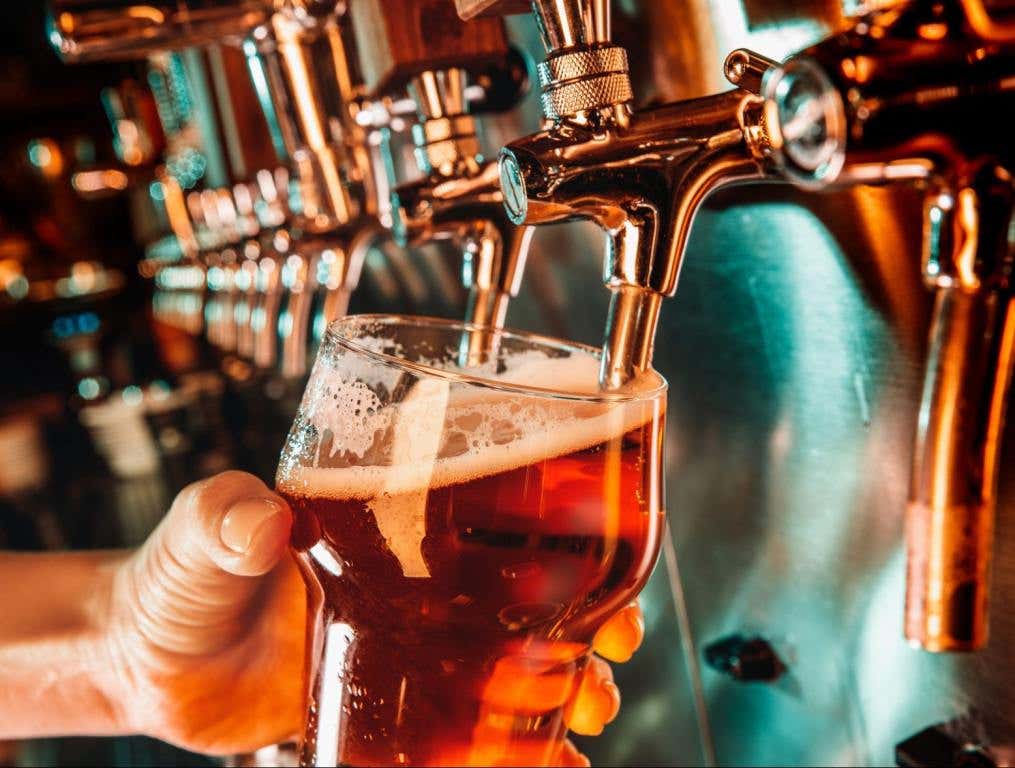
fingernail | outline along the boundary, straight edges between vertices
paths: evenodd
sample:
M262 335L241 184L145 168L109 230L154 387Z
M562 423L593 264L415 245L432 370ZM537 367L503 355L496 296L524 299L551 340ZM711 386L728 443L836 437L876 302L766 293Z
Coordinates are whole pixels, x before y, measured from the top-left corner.
M606 680L602 680L601 686L608 701L605 711L607 714L604 720L605 724L613 721L619 713L621 701L619 688L612 681Z
M260 498L250 498L235 503L224 516L220 528L220 539L225 546L234 552L242 554L249 549L257 532L267 520L281 512L281 506L272 499Z

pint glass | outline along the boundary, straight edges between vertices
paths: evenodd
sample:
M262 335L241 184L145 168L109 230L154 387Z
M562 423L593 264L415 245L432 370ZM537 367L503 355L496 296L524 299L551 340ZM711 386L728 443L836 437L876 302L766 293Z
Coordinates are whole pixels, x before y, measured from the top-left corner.
M547 765L557 761L565 739L565 709L578 684L596 630L641 590L655 562L663 529L662 438L666 384L650 371L621 391L598 391L598 350L542 337L423 318L360 316L337 321L327 330L281 460L276 484L296 513L292 541L309 592L308 697L302 757L305 765ZM473 334L482 334L484 353L476 357Z

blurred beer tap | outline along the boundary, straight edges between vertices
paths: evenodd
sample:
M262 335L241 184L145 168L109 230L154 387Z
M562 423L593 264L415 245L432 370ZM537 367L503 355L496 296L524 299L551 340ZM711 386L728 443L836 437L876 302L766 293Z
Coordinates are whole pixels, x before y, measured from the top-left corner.
M636 111L625 49L611 41L610 0L535 0L530 7L536 13L547 54L539 69L545 127L538 133L510 142L500 154L500 180L508 216L518 226L551 223L581 218L595 220L609 235L604 278L613 295L604 338L601 378L604 387L619 387L650 365L661 300L675 291L691 225L703 200L718 187L762 176L763 169L748 147L749 113L759 107L756 94L739 90ZM519 10L519 4L502 0L455 0L460 14L469 18L485 13L507 13ZM740 52L746 68L762 72L772 63L755 54Z
M63 59L75 62L138 58L154 51L173 50L220 41L266 22L271 15L273 3L268 0L148 0L143 6L131 0L50 0L49 31L50 41Z
M279 303L227 285L229 276L246 285L247 270L222 270L218 286L234 295L237 321L257 322L261 333L277 333L281 347L278 358L288 376L305 372L307 353L293 349L308 339L311 351L329 321L343 314L359 276L366 251L384 231L380 224L388 201L376 135L405 104L373 97L390 93L389 82L366 83L358 65L376 68L386 66L376 59L369 27L365 53L352 43L349 15L354 11L369 10L369 3L348 4L331 0L289 0L257 3L246 0L187 0L153 8L141 21L132 20L137 8L119 0L86 3L53 0L51 41L65 59L75 61L129 57L189 44L208 47L209 78L217 103L205 110L224 123L219 138L232 167L253 167L244 161L247 127L230 118L249 114L251 98L241 107L231 98L237 69L226 67L239 39L247 59L247 83L235 85L239 93L255 92L275 137L275 152L291 164L300 192L302 211L293 218L292 253L279 254L279 265L265 265L278 280L251 280L251 285L277 285L284 295ZM185 252L191 255L240 246L236 233L244 218L219 198L214 205L209 192L181 194L171 179L165 178L167 208ZM483 97L491 105L503 100L518 72L517 61L508 75L482 69L494 59L481 47L470 53L470 41L448 53L442 67L453 61L475 65L486 87ZM444 2L439 26L461 26L450 4ZM235 336L240 354L249 353L255 345L247 343L249 332L237 327ZM253 312L258 303L266 309L278 306L278 322ZM402 82L424 71L397 63ZM304 316L310 303L310 333L296 327L296 318ZM498 33L498 55L507 50L500 22L490 22ZM421 56L396 40L396 55ZM261 343L261 361L267 364L273 344ZM216 339L232 339L234 334L215 332ZM489 270L475 269L480 280ZM487 244L480 251L497 251ZM251 142L264 149L264 140Z
M295 0L281 5L265 26L255 28L246 47L251 68L260 66L286 151L295 171L303 206L300 227L312 234L331 232L350 223L359 213L361 200L350 192L346 177L340 102L332 46L339 22L336 3L318 3L313 5L314 14L308 13L303 3Z
M383 230L377 220L376 153L371 151L368 130L356 120L364 107L360 78L349 39L348 12L344 3L291 0L281 3L267 25L254 29L245 46L254 80L264 83L301 191L303 211L297 225L304 232L277 274L285 293L276 327L280 342L279 365L283 377L300 377L307 372L307 362L328 323L345 313L351 293L357 285L366 251Z
M349 228L378 230L376 226L364 227L359 215L371 213L367 195L351 194L343 168L345 153L342 142L354 138L355 114L342 115L351 77L339 36L338 19L344 12L344 4L333 2L252 2L248 0L188 0L147 8L139 21L136 6L116 0L86 4L57 0L51 5L52 43L66 60L78 61L127 57L190 45L206 46L207 52L196 56L210 71L191 73L197 81L210 80L209 90L216 97L195 108L206 119L217 121L221 130L215 133L233 172L232 187L235 201L207 190L184 197L190 217L182 216L176 186L167 179L167 208L176 214L174 227L189 254L227 248L244 254L237 269L230 258L215 274L215 290L223 294L222 306L233 304L234 317L217 316L225 323L235 322L235 334L227 330L212 334L223 343L235 339L237 352L244 357L255 354L260 365L272 368L280 357L289 361L288 371L305 371L305 352L278 356L279 335L284 346L288 333L279 333L283 268L294 256L314 261L305 272L317 276L319 256L324 251L338 251L343 258L325 261L331 272L321 285L346 295L358 274L346 243L353 238ZM291 163L300 191L300 210L290 217L296 237L278 236L270 226L255 246L241 240L256 235L243 208L277 210L289 195L263 173L280 162ZM321 302L333 311L344 311L345 300ZM362 187L370 188L370 180L362 171L352 174ZM248 156L256 150L270 159L253 164ZM263 111L269 131L251 115ZM276 253L280 241L294 252ZM259 223L282 223L275 215ZM250 255L253 246L260 252L252 259ZM265 185L275 188L264 195ZM254 273L249 262L258 263Z
M466 74L460 67L436 71L428 70L413 78L408 90L420 111L412 132L417 162L424 177L395 187L392 198L393 231L397 243L406 245L450 238L462 252L461 276L469 295L464 319L481 326L503 327L509 300L518 293L533 229L511 222L504 207L496 161L488 160L482 155L474 117L467 113L463 96ZM462 352L478 362L484 350L478 348ZM485 343L480 333L469 335L473 346Z
M1015 192L1013 146L1008 116L1015 106L1015 25L994 19L981 0L912 1L861 18L851 29L795 55L764 78L765 105L753 147L786 177L806 188L899 181L919 184L925 192L923 276L936 295L913 463L907 518L908 561L905 634L910 643L931 651L977 650L987 644L987 608L1000 441L1015 344L1015 314L1012 303L1013 256L1011 230Z
M392 235L399 245L406 246L450 239L462 254L461 276L468 293L466 320L483 326L502 327L510 298L517 293L531 237L531 227L517 227L509 218L503 204L496 162L483 156L476 119L467 100L468 68L481 69L486 77L498 82L496 104L487 99L486 108L505 108L514 104L524 91L526 77L512 58L502 21L494 18L462 22L446 0L421 2L368 0L351 4L353 26L369 67L369 95L392 99L407 91L417 115L411 133L419 179L397 185L391 192ZM464 357L479 361L490 338L469 333L469 347L461 350Z

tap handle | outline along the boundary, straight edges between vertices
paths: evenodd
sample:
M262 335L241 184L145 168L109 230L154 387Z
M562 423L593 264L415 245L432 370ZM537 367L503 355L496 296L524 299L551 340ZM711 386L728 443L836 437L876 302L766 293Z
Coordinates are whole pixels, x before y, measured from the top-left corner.
M372 98L396 94L413 78L425 72L456 67L469 68L486 65L493 61L508 61L509 49L503 22L495 18L478 19L466 22L459 18L452 3L447 0L358 0L350 5L352 30L362 66L366 91Z
M259 100L248 70L246 57L240 47L231 45L211 45L207 50L208 68L224 145L233 181L253 180L259 170L275 167L278 163L270 129L259 104Z

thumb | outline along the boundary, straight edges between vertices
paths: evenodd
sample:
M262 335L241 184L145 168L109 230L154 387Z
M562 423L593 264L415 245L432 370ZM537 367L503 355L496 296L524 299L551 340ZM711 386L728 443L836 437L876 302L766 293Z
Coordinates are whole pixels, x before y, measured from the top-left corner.
M164 539L171 554L199 572L219 571L236 576L260 576L270 571L286 551L293 516L285 501L254 476L243 472L229 471L189 486L177 497L165 522Z
M242 629L242 619L261 584L259 577L271 571L286 552L292 516L288 505L257 478L243 472L227 472L189 486L178 495L165 519L129 564L130 601L134 609L132 614L142 633L156 647L171 651L194 654L208 653L231 642Z

